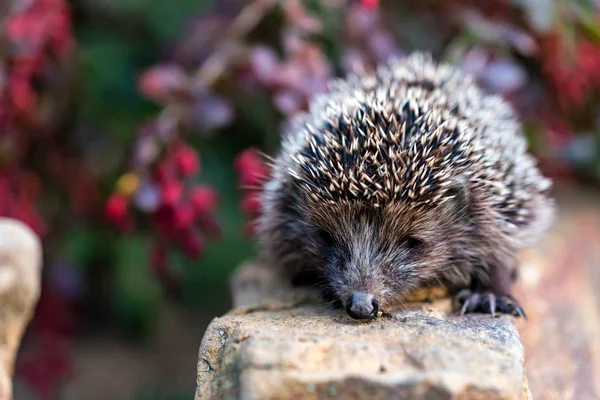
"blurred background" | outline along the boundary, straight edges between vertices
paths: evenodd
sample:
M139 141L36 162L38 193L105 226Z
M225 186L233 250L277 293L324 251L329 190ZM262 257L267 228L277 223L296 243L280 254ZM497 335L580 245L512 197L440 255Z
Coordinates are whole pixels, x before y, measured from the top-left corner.
M259 207L254 190L268 172L259 153L273 154L277 150L281 131L288 118L305 109L311 96L324 90L327 80L355 70L371 70L376 64L415 50L428 50L437 58L459 65L477 78L482 86L509 99L525 123L525 132L545 174L573 192L600 183L600 2L592 0L381 0L261 0L233 1L181 0L166 2L151 0L1 0L0 13L0 215L23 220L44 239L45 253L43 290L34 319L27 332L17 363L15 399L188 399L194 391L197 348L208 321L229 309L228 277L240 263L253 257L252 222Z

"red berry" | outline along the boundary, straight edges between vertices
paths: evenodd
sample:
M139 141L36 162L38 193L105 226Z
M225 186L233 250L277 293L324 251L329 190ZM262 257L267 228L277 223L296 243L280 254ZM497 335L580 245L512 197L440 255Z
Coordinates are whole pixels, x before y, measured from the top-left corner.
M168 181L163 184L162 189L162 198L163 204L173 204L180 200L183 192L183 188L180 182L172 180L173 181Z
M192 189L190 195L190 199L193 206L196 212L201 213L205 213L214 210L217 205L219 201L219 197L217 193L213 188L206 186L197 186Z
M183 249L186 254L191 258L196 259L201 255L204 249L204 244L201 239L199 235L194 231L190 230L185 233L183 237L182 244Z
M258 153L253 149L247 149L238 155L235 161L235 167L239 175L240 184L245 187L252 186L256 186L260 184L268 174L268 168L262 160Z
M192 148L188 147L183 147L178 149L175 155L175 160L177 167L179 171L184 177L188 177L197 173L199 169L200 164L198 156L196 152Z
M185 204L183 204L176 207L174 211L174 218L175 218L174 222L176 229L183 229L188 228L194 223L195 215L194 210L192 206Z
M261 206L260 197L258 193L250 193L243 197L241 204L241 207L244 213L251 215L257 215L260 211Z
M108 199L106 203L105 210L105 215L110 221L115 222L120 222L124 220L127 214L128 204L127 198L119 194L112 194Z
M361 6L369 10L376 10L379 4L379 0L361 0Z
M156 225L158 231L159 231L163 234L168 235L172 233L175 229L174 225L175 217L175 208L171 205L163 205L156 210L153 214L153 220Z
M173 172L171 166L166 162L161 162L154 168L153 175L155 180L160 183L167 181L168 179L173 177Z
M247 167L253 163L258 159L258 155L255 149L249 148L240 153L236 158L234 162L234 166L238 172Z

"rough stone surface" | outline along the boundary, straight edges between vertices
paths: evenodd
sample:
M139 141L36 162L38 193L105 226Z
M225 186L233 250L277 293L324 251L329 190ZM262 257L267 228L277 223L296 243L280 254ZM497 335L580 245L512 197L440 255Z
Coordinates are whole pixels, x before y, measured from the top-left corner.
M352 320L340 311L326 309L319 303L317 294L307 290L292 290L271 274L269 270L258 265L248 264L239 270L232 281L233 297L236 308L224 316L213 320L204 335L199 354L196 399L508 399L523 399L529 396L523 368L523 349L511 317L480 316L457 317L449 313L449 300L413 303L387 317L368 323ZM440 293L420 292L414 298L439 297Z
M559 200L560 218L541 243L522 256L518 289L517 293L529 315L529 322L519 322L518 326L525 351L525 366L532 394L536 400L585 400L600 399L600 205L598 193L585 194L580 191L568 190Z
M19 347L25 327L32 317L33 310L39 296L41 267L41 246L38 238L31 230L21 223L7 218L0 218L0 400L9 400L12 396L12 379L15 357Z

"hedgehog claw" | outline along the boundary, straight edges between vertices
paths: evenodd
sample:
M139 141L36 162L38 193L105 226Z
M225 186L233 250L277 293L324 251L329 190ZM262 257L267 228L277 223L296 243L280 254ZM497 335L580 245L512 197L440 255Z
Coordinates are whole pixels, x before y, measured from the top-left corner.
M466 305L468 301L468 306L466 307L466 311L467 313L471 313L475 311L480 307L481 303L481 296L477 293L473 293L469 299L465 303Z
M470 303L470 300L468 299L466 299L463 304L461 310L461 316L465 314Z
M469 313L477 312L491 314L492 317L495 317L497 313L508 314L517 317L522 317L527 320L526 314L523 308L510 296L499 296L489 292L478 293L465 288L454 297L455 303L455 307L460 305L460 314L463 315Z
M523 317L527 321L527 316L523 308L511 297L507 296L504 296L498 299L502 301L501 302L505 313L510 314L516 317Z
M454 300L457 302L463 303L465 300L469 298L472 292L468 289L463 289L454 296Z
M497 308L496 305L496 299L494 295L490 293L488 293L486 297L487 304L489 308L490 313L494 319Z
M517 305L515 309L515 312L516 316L522 317L526 320L528 320L528 318L523 308Z
M506 313L510 314L517 317L522 317L526 320L527 320L527 316L524 310L513 298L506 296L502 298L503 303L503 307L506 309Z

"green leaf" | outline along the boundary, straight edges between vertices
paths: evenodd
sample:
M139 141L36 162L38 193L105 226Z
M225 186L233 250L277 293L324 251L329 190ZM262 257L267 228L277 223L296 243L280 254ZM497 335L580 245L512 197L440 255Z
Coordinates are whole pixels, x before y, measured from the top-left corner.
M94 252L94 250L97 246L97 236L91 228L86 226L78 227L71 228L69 232L66 236L61 251L63 257L76 261L77 264L85 262L87 257Z
M586 13L581 13L581 23L584 30L588 37L597 44L600 44L600 25L597 19L590 15Z
M148 237L140 235L134 235L123 238L118 249L115 276L114 300L117 316L129 332L137 337L144 337L156 321L159 303L162 299L159 285L148 272L150 241Z

